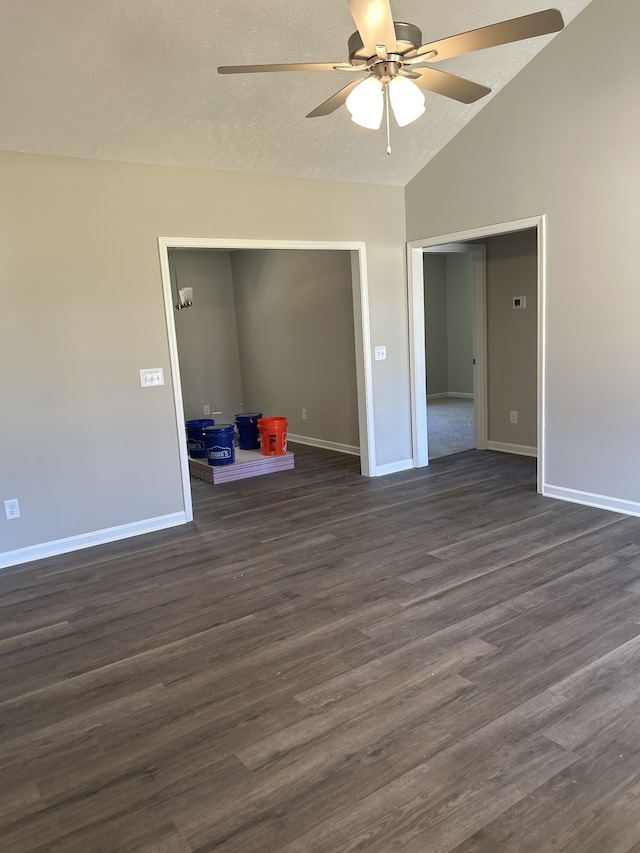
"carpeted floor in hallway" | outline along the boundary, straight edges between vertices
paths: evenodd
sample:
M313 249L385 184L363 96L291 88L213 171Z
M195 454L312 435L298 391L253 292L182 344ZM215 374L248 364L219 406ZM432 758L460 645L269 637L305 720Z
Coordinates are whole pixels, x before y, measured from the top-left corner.
M427 405L428 455L430 460L462 451L475 448L473 399L446 397L429 399Z

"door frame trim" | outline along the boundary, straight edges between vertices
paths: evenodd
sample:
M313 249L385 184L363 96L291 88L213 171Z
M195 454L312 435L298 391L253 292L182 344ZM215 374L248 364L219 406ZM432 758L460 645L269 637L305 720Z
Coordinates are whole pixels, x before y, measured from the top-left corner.
M409 351L411 422L413 461L415 467L428 466L427 433L426 374L426 358L424 344L424 306L423 249L430 249L464 241L479 240L490 237L535 228L537 233L537 449L537 491L541 494L545 480L546 336L546 227L545 214L407 242L407 297L409 312ZM486 341L486 315L485 311L482 334Z
M182 440L184 432L184 413L169 262L169 250L175 248L211 249L226 250L238 249L285 250L320 250L349 251L351 256L352 282L352 293L354 308L354 329L361 472L365 476L374 476L376 469L370 324L366 251L365 242L309 241L179 237L158 237L158 244L173 393L177 443L179 456L185 517L187 522L193 520L193 512L186 441Z

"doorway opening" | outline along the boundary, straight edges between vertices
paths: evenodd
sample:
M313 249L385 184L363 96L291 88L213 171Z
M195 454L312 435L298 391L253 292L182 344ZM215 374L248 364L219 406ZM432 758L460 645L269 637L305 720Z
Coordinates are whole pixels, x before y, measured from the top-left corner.
M190 521L193 517L189 463L184 432L185 415L176 330L175 288L171 286L170 251L184 249L229 251L250 249L261 250L310 250L345 251L349 253L352 289L358 419L358 429L361 473L370 477L375 469L375 461L372 404L372 377L369 340L369 319L365 247L364 243L345 243L239 240L203 238L159 238L159 249L174 398L174 407L176 422L176 437L180 460L182 486L186 520Z
M425 253L443 254L461 244L475 254L472 266L472 352L475 448L482 450L488 449L537 456L537 490L541 493L544 480L545 447L544 442L544 393L545 265L544 216L540 216L416 241L408 243L408 286L412 437L414 467L429 465L426 331L425 310ZM528 302L522 299L517 279L509 290L509 310L514 312L511 317L525 318L525 312L514 313L527 304L536 308L526 316L534 325L529 355L533 361L533 401L529 418L533 437L524 442L506 441L500 434L505 416L507 425L516 435L519 412L514 406L511 410L498 395L492 393L491 405L489 398L489 377L491 369L496 370L495 347L489 346L487 313L486 257L483 253L485 241L517 232L530 232L535 240L533 254L535 289ZM508 351L498 354L504 364L509 364ZM492 429L500 437L497 441L491 433Z
M484 271L484 246L459 242L423 249L425 335L428 460L486 445L483 426L486 416L483 393L477 386L482 367L482 355L476 370L476 355L485 352L482 342L476 339L482 326L474 320L474 312L484 311L485 296Z

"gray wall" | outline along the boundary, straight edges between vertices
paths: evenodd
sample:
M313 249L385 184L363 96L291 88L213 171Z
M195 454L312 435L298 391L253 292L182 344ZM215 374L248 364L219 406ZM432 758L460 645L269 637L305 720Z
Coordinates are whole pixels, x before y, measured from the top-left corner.
M223 416L215 416L216 421L220 423L233 418L241 409L243 400L230 253L207 250L187 250L179 249L170 251L170 264L175 305L177 301L176 280L180 287L191 286L194 290L192 307L175 312L175 323L180 369L180 375L185 419L204 417L203 406L209 405L212 412L223 411Z
M0 564L25 558L8 552L26 548L33 557L57 540L68 539L59 548L79 547L105 535L114 536L177 521L184 510L179 450L182 430L175 419L157 237L207 237L254 240L359 241L365 244L372 341L387 343L388 360L372 363L372 399L377 467L399 463L411 457L404 259L404 209L402 188L293 180L5 152L0 152L0 252L2 259L0 330L0 499L19 498L22 518L10 522L0 519ZM166 385L142 390L138 370L144 367L163 367ZM385 218L369 216L374 209L385 209Z
M471 257L464 253L439 253L425 252L423 258L427 386L427 395L447 394L473 394L471 267Z
M424 253L423 258L425 321L427 395L433 395L447 393L448 389L447 307L446 254Z
M467 253L447 253L446 258L447 292L447 344L448 366L448 393L473 394L473 365L471 267L471 256Z
M351 260L349 252L331 251L250 250L233 252L232 263L245 409L288 418L288 433L356 448L359 444ZM305 407L308 420L302 420L301 411Z
M640 4L625 0L595 0L493 99L406 188L408 240L446 235L545 214L546 332L546 453L545 484L581 499L581 492L640 510L640 395L635 393L640 355L640 283L635 246L640 228L640 161L639 157L640 111L637 107L640 78L637 34L640 30ZM436 208L423 204L426 195L440 199Z
M533 448L537 447L537 242L535 229L492 237L486 240L487 312L488 433L489 441L519 445ZM526 309L513 309L513 297L526 297ZM511 410L518 412L518 424L510 424Z

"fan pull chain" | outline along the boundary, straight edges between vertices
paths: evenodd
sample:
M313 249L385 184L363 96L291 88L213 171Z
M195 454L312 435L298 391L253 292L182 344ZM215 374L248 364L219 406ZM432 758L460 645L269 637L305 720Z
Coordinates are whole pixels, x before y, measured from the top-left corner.
M389 90L388 83L385 87L385 103L386 121L387 143L387 154L391 155L390 129L389 106Z

